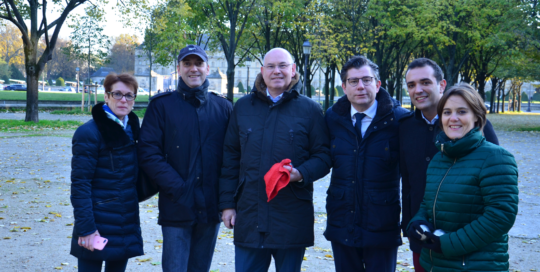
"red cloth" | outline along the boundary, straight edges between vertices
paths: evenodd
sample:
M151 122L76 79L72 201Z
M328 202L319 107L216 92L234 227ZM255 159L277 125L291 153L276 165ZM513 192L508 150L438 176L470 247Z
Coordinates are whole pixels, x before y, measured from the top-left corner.
M282 166L287 166L292 167L290 163L291 163L291 159L285 159L280 162L273 165L269 171L265 174L264 178L266 185L266 191L268 198L268 202L274 198L278 193L278 191L285 187L290 181L290 171Z

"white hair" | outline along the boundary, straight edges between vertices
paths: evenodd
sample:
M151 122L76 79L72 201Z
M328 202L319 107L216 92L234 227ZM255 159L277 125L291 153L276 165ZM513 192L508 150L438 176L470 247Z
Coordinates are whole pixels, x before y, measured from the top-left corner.
M288 57L290 64L293 64L294 62L293 58L289 51L283 48L277 47L270 50L266 53L264 57L263 62L264 63L265 58L266 60L267 55L275 51L280 51L285 52Z

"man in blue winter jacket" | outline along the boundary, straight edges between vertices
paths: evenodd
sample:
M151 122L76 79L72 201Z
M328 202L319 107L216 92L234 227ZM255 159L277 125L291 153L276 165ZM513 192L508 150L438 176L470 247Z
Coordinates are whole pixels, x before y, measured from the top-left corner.
M178 58L178 70L180 77L177 91L162 93L153 97L146 111L140 134L139 147L139 163L148 176L159 185L159 210L160 214L158 222L162 227L163 237L163 248L162 263L163 271L209 271L220 223L220 213L218 209L218 184L223 154L223 144L229 118L232 111L232 103L226 99L208 91L209 81L205 78L209 73L208 58L204 50L197 45L189 45L180 51Z
M336 271L394 272L396 267L397 249L402 243L400 234L399 169L399 153L398 119L407 112L381 87L378 71L378 66L363 56L355 56L345 63L341 71L342 85L345 95L327 110L325 118L330 132L331 140L330 148L333 168L327 199L327 226L324 236L331 242L334 255Z

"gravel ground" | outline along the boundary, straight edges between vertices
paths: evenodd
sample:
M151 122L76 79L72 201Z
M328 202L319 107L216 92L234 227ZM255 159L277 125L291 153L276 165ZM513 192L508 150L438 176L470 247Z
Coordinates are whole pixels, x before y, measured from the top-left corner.
M23 133L0 133L0 258L0 271L76 271L77 260L69 254L71 236L73 228L73 211L69 201L70 185L71 138L73 130L51 132L46 136ZM510 241L511 271L540 271L540 249L540 223L540 175L538 168L540 161L537 151L540 133L518 132L498 132L501 144L515 155L520 171L520 195L519 214L514 227L510 232L511 237ZM322 234L326 226L325 199L330 178L326 177L315 183L314 205L316 214L315 231L315 246L307 249L302 267L304 271L315 271L320 272L333 271L334 267L330 243L325 240ZM155 198L140 204L141 222L146 255L130 259L127 271L161 271L162 235L156 219L158 215L157 200ZM211 268L212 271L234 271L234 250L232 233L222 225L220 231ZM399 250L398 263L398 271L413 271L411 257L406 238L405 243ZM40 119L78 120L83 121L89 120L90 116L63 116L40 113ZM0 113L0 119L24 119L24 113ZM272 265L270 271L275 271Z

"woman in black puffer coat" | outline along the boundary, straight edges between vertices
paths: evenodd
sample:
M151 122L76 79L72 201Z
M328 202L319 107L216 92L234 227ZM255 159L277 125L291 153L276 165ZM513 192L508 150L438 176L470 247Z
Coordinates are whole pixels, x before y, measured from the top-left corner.
M78 128L73 137L72 144L71 201L74 208L75 221L71 246L71 254L78 258L78 271L100 271L104 260L106 265L105 271L125 271L128 258L144 254L141 234L136 183L138 174L137 143L139 132L139 119L132 111L138 83L132 76L125 74L110 74L104 81L106 103L97 104L92 110L93 119ZM109 240L103 250L93 249L93 242L98 235Z

